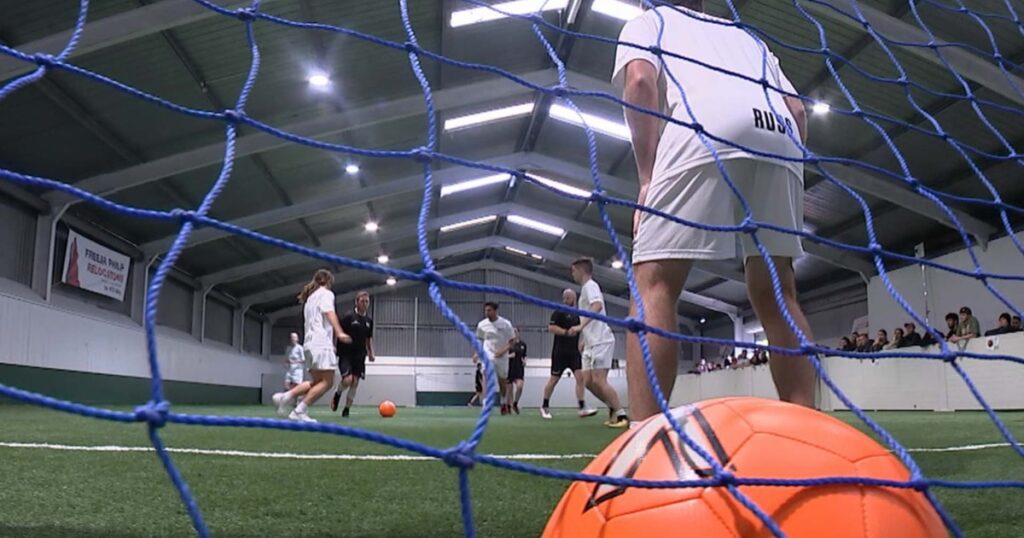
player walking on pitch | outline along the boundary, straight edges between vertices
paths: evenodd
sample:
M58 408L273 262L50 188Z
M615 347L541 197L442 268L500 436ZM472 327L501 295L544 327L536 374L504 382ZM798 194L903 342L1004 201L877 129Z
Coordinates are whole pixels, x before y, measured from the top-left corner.
M485 317L478 324L476 330L477 338L482 341L485 350L490 356L499 384L501 407L501 415L508 415L511 411L510 400L508 386L509 364L507 355L512 346L515 336L515 331L511 323L506 319L498 315L498 304L494 302L485 302L484 307ZM481 359L475 351L473 357L474 361Z
M581 374L588 389L609 407L609 419L604 425L615 428L626 428L629 423L625 410L621 406L618 394L608 382L607 377L614 351L615 338L607 323L585 316L578 325L570 329L570 334L579 334L582 366ZM603 296L599 285L593 279L593 262L588 258L579 258L571 265L571 274L574 281L581 286L577 308L604 315L606 314Z

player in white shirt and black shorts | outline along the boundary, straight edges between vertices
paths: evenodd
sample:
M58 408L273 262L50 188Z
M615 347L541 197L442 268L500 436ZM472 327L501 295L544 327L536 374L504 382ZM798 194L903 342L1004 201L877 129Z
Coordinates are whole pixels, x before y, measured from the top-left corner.
M293 331L289 336L290 342L285 351L286 361L287 367L285 379L285 389L289 390L300 384L304 381L305 373L305 361L304 350L301 344L299 344L299 335Z
M484 348L490 356L499 384L501 404L501 415L508 415L511 411L511 392L508 388L508 380L509 368L508 353L512 346L516 335L511 322L497 314L499 304L492 302L485 302L484 307L485 317L478 324L476 330L476 336L482 343ZM479 355L475 351L473 357L474 361L479 360Z
M703 0L683 0L648 10L624 26L618 41L658 48L749 77L753 82L684 60L625 45L618 45L612 80L624 89L624 100L634 106L656 110L734 144L774 156L766 157L699 135L698 130L626 108L625 113L631 131L640 184L639 203L686 220L715 225L739 225L746 216L739 201L723 177L723 169L749 205L754 220L798 231L803 227L803 148L807 133L805 109L798 98L778 92L797 93L766 44L729 21L703 14ZM744 258L748 295L772 345L793 348L800 345L777 308L767 266L748 232L707 232L639 211L634 214L633 264L648 325L677 332L677 302L693 261ZM769 253L780 277L787 308L808 339L814 340L796 297L793 260L804 253L798 236L763 230L756 234ZM771 371L781 399L809 406L814 404L815 371L806 358L781 356L772 358ZM646 376L637 337L630 333L627 343L627 370L632 418L640 420L659 412ZM672 391L677 371L678 342L648 335L659 383L666 397ZM705 142L717 152L718 161Z
M570 334L579 334L580 341L582 369L581 374L587 388L609 407L609 420L605 422L606 427L625 428L629 423L626 413L622 407L617 392L607 381L608 371L611 367L615 344L615 337L607 323L588 317L582 317L580 324L570 330ZM599 285L593 279L593 261L588 258L579 258L572 263L571 274L574 281L581 285L577 309L606 315L603 295Z
M334 275L324 268L315 272L312 281L305 285L298 296L298 300L303 306L305 342L303 347L306 360L310 362L311 381L305 381L287 391L274 394L272 398L280 415L287 415L289 419L304 422L317 422L308 415L308 406L313 404L332 387L337 361L334 342L349 343L352 339L341 328L335 311L334 294L331 290L334 282ZM298 396L304 395L303 399L289 414L288 409Z

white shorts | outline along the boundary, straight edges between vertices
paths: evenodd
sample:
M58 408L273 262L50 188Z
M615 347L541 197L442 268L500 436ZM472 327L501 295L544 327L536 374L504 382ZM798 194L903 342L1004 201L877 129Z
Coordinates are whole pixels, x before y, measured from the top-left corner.
M714 162L687 169L675 178L652 181L644 205L689 221L713 225L739 225L744 218L744 209ZM737 241L743 258L760 255L750 235L744 232L713 232L679 224L649 213L641 213L639 225L634 238L633 263L669 259L719 260L737 258ZM754 220L800 231L803 225L803 181L792 170L778 164L751 159L729 159L721 161L727 174L748 203ZM762 229L756 235L771 255L797 258L803 254L800 237Z
M286 384L301 384L304 380L304 373L302 367L290 369L287 373L285 380Z
M614 351L614 342L603 343L585 347L582 353L582 370L610 369Z
M499 380L506 380L508 377L509 366L509 362L507 356L503 358L496 358L492 360L492 364L494 368L496 374Z
M337 368L338 364L338 359L333 349L311 350L306 349L305 355L307 363L310 364L310 370L333 370Z

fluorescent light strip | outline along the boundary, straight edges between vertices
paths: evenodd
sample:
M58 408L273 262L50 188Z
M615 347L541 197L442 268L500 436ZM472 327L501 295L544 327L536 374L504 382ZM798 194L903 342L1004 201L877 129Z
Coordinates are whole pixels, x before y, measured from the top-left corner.
M565 9L570 0L515 0L494 4L490 7L478 7L453 11L450 17L450 26L454 28L505 18L509 15L523 15L546 11Z
M494 222L497 218L497 215L489 215L467 220L440 227L440 233L449 232L466 228L490 222Z
M544 233L560 237L565 235L565 230L556 226L544 223L518 215L512 214L507 216L508 221L518 225L522 226Z
M624 21L629 21L641 15L643 11L639 6L628 4L620 0L594 0L591 9L595 12L617 19Z
M532 258L538 260L543 260L543 257L539 255L530 253L520 249L514 247L504 246L505 250L523 256Z
M493 184L502 183L507 183L512 177L507 174L498 174L474 179L452 184L442 186L440 193L441 197Z
M575 196L589 198L591 194L590 192L569 185L555 180L534 174L526 174L531 178L542 184L562 192Z
M550 107L550 116L556 119L579 126L588 125L594 131L627 141L631 140L630 130L625 124L617 122L586 113L578 114L572 109L564 105L557 104Z
M501 108L493 109L448 119L444 123L444 130L449 131L461 129L514 117L527 115L533 112L534 106L534 102L529 102Z

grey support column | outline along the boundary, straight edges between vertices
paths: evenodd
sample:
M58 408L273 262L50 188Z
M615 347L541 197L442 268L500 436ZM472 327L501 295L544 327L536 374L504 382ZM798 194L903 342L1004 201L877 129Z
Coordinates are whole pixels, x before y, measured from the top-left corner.
M51 209L50 213L42 213L37 216L34 247L34 254L31 285L33 290L41 296L45 301L49 302L52 288L52 278L55 256L54 247L57 224L69 206L63 205Z

